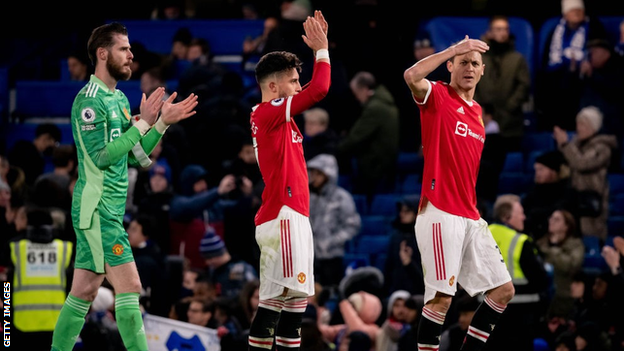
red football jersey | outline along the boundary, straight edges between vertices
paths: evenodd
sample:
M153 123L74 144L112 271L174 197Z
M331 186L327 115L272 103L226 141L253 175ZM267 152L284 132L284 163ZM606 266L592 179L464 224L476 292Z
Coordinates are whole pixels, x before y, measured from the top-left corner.
M265 185L262 196L262 204L257 213L255 219L256 225L275 219L283 205L287 206L304 215L309 217L309 190L307 169L302 146L303 136L292 117L301 113L310 108L327 94L330 84L330 65L325 62L315 63L312 80L299 94L262 103L254 106L250 119L251 129L256 157Z
M480 218L476 205L476 183L479 170L480 160L485 140L485 132L483 123L481 106L475 101L468 103L459 96L451 86L445 82L431 82L429 92L422 103L415 99L421 111L421 127L424 163L421 202L425 198L438 208L446 212L476 220Z

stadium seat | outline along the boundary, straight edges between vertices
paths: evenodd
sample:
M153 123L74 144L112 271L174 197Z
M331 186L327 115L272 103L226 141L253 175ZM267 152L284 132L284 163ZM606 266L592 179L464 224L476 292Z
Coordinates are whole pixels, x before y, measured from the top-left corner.
M401 196L397 194L390 193L392 194L378 194L374 195L369 209L369 214L373 215L392 216L397 215L397 209L396 205Z
M363 236L368 235L389 235L391 229L390 224L388 217L379 215L366 215L361 217L362 221L361 229L359 235Z
M611 193L609 200L609 216L624 216L624 193L615 194Z
M589 236L583 236L582 239L585 246L585 255L583 265L584 272L585 271L593 274L601 272L607 269L607 266L605 261L601 254L601 245L599 237Z
M507 152L502 172L524 172L524 156L522 152Z
M422 172L423 159L418 153L414 152L400 152L397 159L397 173L400 174L417 173Z
M521 143L523 152L526 154L528 154L534 151L541 151L543 152L548 151L555 150L555 140L553 139L552 132L532 132L530 133L526 133L523 138Z
M368 214L368 207L366 195L360 194L352 194L353 199L355 203L356 208L360 216L364 216Z
M518 172L502 172L499 177L498 190L498 194L514 194L522 196L524 194L529 190L532 183L532 178L524 173Z
M360 235L358 238L356 246L356 252L358 253L372 255L382 254L386 254L390 240L390 235L368 235L364 236Z
M350 266L354 268L365 266L369 266L371 264L369 255L364 253L346 253L343 257L343 266L345 269Z
M400 181L400 187L399 191L402 193L421 193L421 178L420 174L411 173L405 175Z
M624 235L624 216L609 216L607 220L608 236Z
M351 192L353 188L352 179L351 175L345 174L343 175L339 175L338 178L338 185L348 191Z
M624 174L623 174L612 173L607 175L609 183L609 187L610 193L611 195L624 194Z

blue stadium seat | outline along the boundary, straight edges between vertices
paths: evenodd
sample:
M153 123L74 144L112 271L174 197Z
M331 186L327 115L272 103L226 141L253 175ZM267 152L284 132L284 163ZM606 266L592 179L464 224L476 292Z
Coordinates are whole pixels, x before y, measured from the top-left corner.
M410 173L405 175L400 182L400 187L399 191L402 193L421 193L421 174Z
M396 205L400 198L400 196L396 194L378 194L374 195L369 209L369 214L374 215L391 216L395 216L397 213L397 209Z
M585 246L585 255L583 265L584 270L593 274L598 273L604 271L608 268L604 259L601 254L601 246L599 237L589 236L583 236L582 239Z
M390 222L388 217L379 215L367 215L361 216L362 224L359 236L372 235L389 235L390 231Z
M363 236L359 235L356 246L356 252L359 253L371 255L383 254L387 254L387 251L390 240L390 235L381 236L383 235L369 235Z
M353 188L353 184L351 175L345 174L338 176L338 185L348 191L351 192Z
M397 172L400 174L417 173L422 172L423 160L419 154L415 152L400 152L397 159Z
M624 235L624 216L610 216L607 220L608 236Z
M521 196L529 190L532 183L532 178L524 173L518 172L502 172L499 177L498 188L498 194L515 194Z
M613 195L620 194L624 194L624 174L612 173L611 173L606 176L608 177L610 194Z
M522 152L507 152L502 172L524 172L524 156Z
M525 168L524 173L527 174L534 174L534 167L535 161L538 157L544 153L544 151L538 150L534 151L532 151L528 153L526 157Z
M354 268L365 266L370 266L371 264L370 258L368 254L354 252L356 253L346 253L343 257L343 266L345 269L350 266Z
M368 207L366 195L362 194L352 194L353 199L355 203L356 208L360 216L364 216L368 214Z
M377 268L382 272L386 271L385 270L385 265L387 258L387 254L378 254L374 256L373 259L372 265Z
M609 199L609 216L624 216L624 193L616 193L618 194L611 193Z
M35 136L35 131L38 125L46 120L35 122L31 122L27 121L23 123L11 123L7 124L6 146L8 151L12 148L16 141L21 140L33 140ZM71 126L68 122L62 123L56 121L50 118L50 122L55 123L61 130L61 139L60 144L74 144L74 141L72 133Z
M84 82L68 81L17 81L15 85L15 96L16 100L14 113L19 116L30 117L70 117L72 104L77 94L85 84ZM36 103L33 103L33 97L36 97Z
M552 135L552 132L532 132L525 134L522 140L522 149L525 154L528 154L534 151L541 151L543 152L548 151L555 150L555 142Z
M212 53L217 56L226 55L242 55L242 44L246 37L256 37L262 34L264 27L264 20L207 20L189 19L172 21L162 20L128 20L124 22L130 34L130 42L137 41L143 44L148 50L162 54L170 54L172 41L177 30L181 28L187 28L194 37L200 37L208 40Z

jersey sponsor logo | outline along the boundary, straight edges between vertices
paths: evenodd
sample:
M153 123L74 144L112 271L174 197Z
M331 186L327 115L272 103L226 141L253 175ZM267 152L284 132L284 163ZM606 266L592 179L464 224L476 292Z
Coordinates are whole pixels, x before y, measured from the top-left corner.
M84 108L81 112L81 117L83 121L89 123L94 121L96 116L95 112L92 108L88 107L86 108Z
M463 107L464 106L460 106L457 110L458 113L465 114Z
M485 139L486 138L482 135L474 132L469 128L467 124L459 121L457 121L457 123L455 133L456 134L464 137L469 136L474 138L478 140L483 143L484 143Z
M271 101L271 105L275 106L279 106L283 104L284 100L284 98L277 98L279 99L275 99Z
M96 129L95 125L91 124L86 124L88 125L82 125L81 127L81 131L89 131L94 130Z
M123 246L120 244L115 244L112 248L112 250L113 254L118 255L118 256L122 254L124 250Z
M466 137L468 130L468 126L466 123L460 122L458 120L456 127L455 134Z
M115 139L120 137L121 136L121 132L120 128L113 128L112 130L111 128L110 139L111 142Z
M291 130L292 134L292 142L295 143L302 143L303 139L304 138L295 131L296 130Z
M297 277L297 281L301 284L304 284L306 280L306 276L305 273L301 272L300 272Z

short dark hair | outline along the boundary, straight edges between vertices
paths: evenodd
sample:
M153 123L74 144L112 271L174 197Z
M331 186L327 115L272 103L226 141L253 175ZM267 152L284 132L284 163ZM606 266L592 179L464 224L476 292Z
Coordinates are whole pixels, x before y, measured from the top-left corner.
M59 167L64 167L68 165L70 161L74 161L74 165L77 163L75 147L71 144L63 144L65 145L60 145L53 150L52 157L52 162L54 166Z
M255 74L257 82L260 83L269 76L273 74L286 72L294 68L300 73L302 64L302 63L296 55L292 53L284 51L276 51L265 54L259 61L255 69Z
M373 90L377 87L377 83L375 78L373 74L369 72L363 71L359 71L361 72L356 73L352 79L352 80L356 86L361 88L364 87L370 89L368 90Z
M127 28L123 24L116 22L106 24L102 25L94 29L91 34L87 44L87 49L90 61L94 66L97 61L96 58L96 53L97 49L101 47L105 48L109 48L115 43L113 38L115 34L119 34L127 36L128 34Z
M35 132L35 136L36 138L42 135L47 134L51 136L55 141L60 142L62 137L62 133L60 128L55 124L51 123L42 123L44 124L39 124L36 128Z

